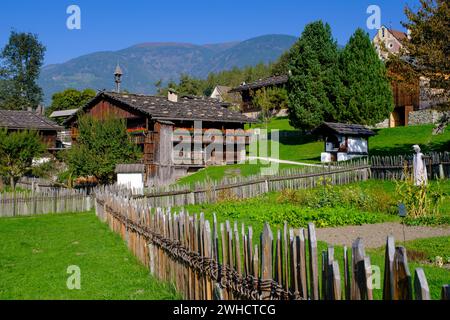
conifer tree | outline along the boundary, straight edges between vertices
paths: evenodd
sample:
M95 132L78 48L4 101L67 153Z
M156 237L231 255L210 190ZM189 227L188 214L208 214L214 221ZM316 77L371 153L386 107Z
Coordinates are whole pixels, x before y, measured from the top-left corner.
M361 29L357 29L348 42L341 55L341 68L342 82L345 88L343 98L344 108L339 109L337 116L340 122L370 125L374 125L388 118L394 107L392 92L384 63L380 60L373 46L367 33Z
M337 44L332 35L330 26L321 21L317 21L307 25L298 41L292 48L289 54L290 58L289 69L291 74L287 85L289 106L289 113L291 125L299 129L308 130L320 125L324 121L331 121L335 120L339 110L342 106L341 98L342 88L340 77L339 64L339 53Z

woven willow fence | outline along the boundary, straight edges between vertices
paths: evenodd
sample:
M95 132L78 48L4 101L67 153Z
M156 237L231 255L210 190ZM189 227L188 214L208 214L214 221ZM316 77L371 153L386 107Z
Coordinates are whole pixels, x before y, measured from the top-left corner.
M282 170L276 175L257 176L229 178L216 182L206 182L198 183L193 187L188 185L184 186L169 186L152 190L143 196L136 196L136 198L146 198L147 204L152 207L167 207L182 206L192 204L212 203L224 198L231 199L235 198L242 199L256 197L267 192L278 191L285 189L301 189L314 188L325 183L336 185L347 184L352 182L365 181L370 177L370 167L367 159L363 158L358 160L333 166L329 165L305 167L294 168Z
M0 217L26 216L53 213L68 213L83 212L91 210L93 205L92 198L84 191L80 191L64 189L45 189L44 191L36 192L0 193Z
M407 168L412 172L413 159L413 155L412 155L388 156L373 156L370 158L372 178L377 179L389 180L394 179L404 179L404 169ZM444 152L442 153L432 153L426 154L424 160L427 170L428 178L433 179L440 178L438 179L450 178L450 152Z
M343 299L360 300L373 300L371 259L366 255L362 239L356 239L351 249L344 247L344 257L337 257L332 246L325 251L319 253L314 224L309 224L307 229L293 229L286 226L274 234L267 223L264 227L257 245L251 226L246 229L244 225L232 224L228 221L219 224L215 216L212 222L206 220L203 214L193 215L183 212L173 214L168 210L156 209L154 213L142 200L124 197L104 189L96 194L96 212L99 218L108 224L113 231L121 235L137 258L150 269L151 274L161 280L173 283L177 290L185 299L198 300L218 299L223 300L241 299L248 300L290 299L307 300L339 300ZM383 288L383 298L387 300L430 299L430 292L423 269L417 268L414 272L414 282L408 266L405 247L396 247L392 237L387 237ZM443 286L442 297L449 298L449 286Z

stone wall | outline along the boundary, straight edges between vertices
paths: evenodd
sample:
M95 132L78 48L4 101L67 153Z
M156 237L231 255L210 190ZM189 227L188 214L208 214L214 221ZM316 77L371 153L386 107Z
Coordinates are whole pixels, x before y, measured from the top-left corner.
M420 110L411 112L409 115L408 125L410 126L417 125L429 124L433 124L437 123L442 116L443 114L442 112L432 109L427 109L423 110Z

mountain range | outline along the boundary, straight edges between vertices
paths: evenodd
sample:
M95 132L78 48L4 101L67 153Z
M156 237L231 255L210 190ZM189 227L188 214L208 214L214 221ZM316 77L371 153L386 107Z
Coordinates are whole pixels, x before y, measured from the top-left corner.
M48 104L53 93L69 88L81 89L90 88L98 90L114 88L114 78L113 73L117 64L121 66L124 74L122 78L122 88L135 93L152 94L156 92L155 83L160 79L164 84L171 80L177 81L181 74L187 74L193 77L204 78L211 72L217 72L238 67L253 66L259 63L269 63L274 61L294 44L297 38L287 35L266 35L239 42L200 45L185 43L142 43L122 50L97 52L81 56L60 64L48 65L42 68L38 84L44 89L45 103Z

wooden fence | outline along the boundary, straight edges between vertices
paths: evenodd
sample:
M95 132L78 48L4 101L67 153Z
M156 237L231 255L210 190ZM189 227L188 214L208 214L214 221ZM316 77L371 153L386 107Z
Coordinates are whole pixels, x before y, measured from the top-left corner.
M0 193L0 217L26 216L42 214L55 213L84 212L91 210L93 205L91 196L87 195L86 191L67 190L61 189L45 190L38 193L32 192Z
M370 176L370 167L367 159L361 159L351 162L343 163L338 166L325 165L321 166L301 167L282 170L276 175L228 178L218 182L203 182L195 184L195 186L170 186L151 190L143 196L134 196L137 198L146 198L148 206L155 207L167 207L182 206L192 204L213 203L221 199L239 199L252 198L268 192L276 191L280 191L284 189L302 189L313 188L326 183L338 185L367 180Z
M351 248L344 247L343 257L336 256L333 246L325 251L319 253L314 224L309 224L307 229L294 229L287 226L273 233L269 225L265 224L260 237L260 244L256 242L251 225L246 230L244 225L232 224L228 221L219 224L215 216L212 222L206 220L203 214L193 215L184 212L172 213L168 210L156 209L154 213L142 200L123 197L107 190L99 191L96 196L96 214L127 242L128 246L137 258L150 269L151 274L161 280L171 282L184 299L199 300L219 299L224 300L242 299L247 300L295 299L302 300L370 300L374 299L372 281L372 268L370 257L366 255L362 238L356 239ZM400 246L396 248L393 237L387 237L385 267L383 286L383 299L389 300L430 299L430 291L423 269L417 268L414 272L414 281L407 262L406 249ZM448 299L448 286L443 286L442 297Z
M413 156L412 154L411 155L395 156L373 156L370 158L371 168L371 174L372 178L385 180L396 179L404 179L404 170L406 166L408 170L412 170ZM444 178L450 178L450 152L444 152L442 153L433 153L427 154L425 159L424 159L429 179Z

